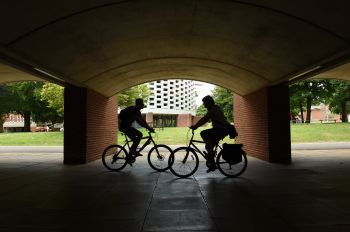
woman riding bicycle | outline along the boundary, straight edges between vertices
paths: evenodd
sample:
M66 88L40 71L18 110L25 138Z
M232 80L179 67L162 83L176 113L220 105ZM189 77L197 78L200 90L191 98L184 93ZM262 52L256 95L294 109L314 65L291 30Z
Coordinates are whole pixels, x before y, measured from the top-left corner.
M189 127L194 130L211 120L213 128L205 130L203 130L200 134L202 138L206 145L205 146L208 153L208 160L210 164L207 172L215 171L216 167L214 157L214 150L215 145L219 143L218 142L229 134L228 127L229 129L230 124L227 120L219 106L216 105L212 97L208 95L202 99L203 104L207 110L207 114L199 120L196 124Z

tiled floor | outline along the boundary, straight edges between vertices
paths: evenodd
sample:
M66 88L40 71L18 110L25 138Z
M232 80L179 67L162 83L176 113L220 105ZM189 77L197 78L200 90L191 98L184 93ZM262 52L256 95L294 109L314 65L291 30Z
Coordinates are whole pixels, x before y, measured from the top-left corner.
M158 173L152 170L144 157L138 159L134 167L127 166L122 172L108 172L99 160L86 165L68 166L62 164L62 154L0 154L0 232L19 231L122 231L240 231L261 231L340 232L350 231L350 150L335 150L309 151L299 150L293 152L293 165L272 164L249 157L248 170L239 178L231 179L225 178L218 172L207 174L204 163L200 163L200 168L193 177L186 179L178 179L169 172Z

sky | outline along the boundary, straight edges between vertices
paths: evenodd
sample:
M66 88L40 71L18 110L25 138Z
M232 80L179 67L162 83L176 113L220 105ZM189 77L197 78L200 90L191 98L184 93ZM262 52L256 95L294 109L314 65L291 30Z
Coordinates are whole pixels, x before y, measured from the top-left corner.
M202 98L207 95L211 95L211 92L214 88L216 86L208 83L196 81L196 83L199 83L195 86L196 88L197 94L198 96L196 98L196 105L199 106L202 104Z

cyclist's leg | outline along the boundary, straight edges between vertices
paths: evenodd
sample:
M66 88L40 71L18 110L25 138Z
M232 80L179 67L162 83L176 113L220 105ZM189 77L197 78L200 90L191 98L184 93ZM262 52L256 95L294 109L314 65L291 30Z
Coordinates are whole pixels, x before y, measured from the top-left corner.
M209 167L208 172L210 171L214 171L216 167L215 162L215 158L214 147L218 144L220 140L227 136L228 134L226 130L221 128L210 128L212 129L204 130L201 132L201 136L203 140L206 144L206 148L208 152L208 160L210 164Z
M129 128L124 128L120 130L125 133L133 142L130 148L130 149L129 153L133 155L136 154L136 150L141 140L143 135L142 134L140 131L132 127L127 127Z
M208 153L208 160L210 164L209 167L208 171L214 171L215 169L215 162L214 158L215 154L214 153L215 141L214 130L212 129L206 129L208 130L203 130L200 134L202 138L206 145L205 146Z

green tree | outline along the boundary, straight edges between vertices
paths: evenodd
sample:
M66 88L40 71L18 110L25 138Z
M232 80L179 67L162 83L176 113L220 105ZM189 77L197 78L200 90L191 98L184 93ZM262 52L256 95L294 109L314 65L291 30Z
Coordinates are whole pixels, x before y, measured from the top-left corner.
M224 114L228 120L228 121L233 122L233 93L229 90L228 89L217 86L216 86L212 92L213 98L216 104L223 110Z
M125 90L118 94L118 106L122 108L124 108L135 104L135 100L136 98L140 98L143 99L145 104L147 103L148 98L151 94L147 84L140 84L142 85L138 85Z
M10 94L11 94L6 85L4 84L2 85L0 85L0 133L4 132L3 131L3 124L8 114L11 110L11 99L12 99Z
M22 82L18 82L6 84L10 92L12 97L11 102L12 102L11 106L11 110L16 112L20 114L24 117L24 131L29 133L30 129L30 123L32 114L40 108L40 90L44 83L37 81L26 81Z
M290 103L290 110L293 116L293 118L296 116L300 113L301 117L301 121L304 122L304 112L305 110L306 96L304 95L303 86L298 82L289 87Z
M322 102L326 102L331 96L334 90L332 85L329 80L303 80L305 81L300 81L290 86L290 93L291 109L295 110L295 107L299 107L301 115L303 123L304 122L303 113L304 105L306 109L306 118L305 122L310 124L311 118L311 108L312 104L318 104Z
M202 104L198 107L197 107L196 111L196 115L199 116L204 116L207 112L207 111L203 104Z
M31 119L37 122L50 122L55 123L62 120L63 114L61 115L58 113L56 108L53 108L54 103L52 101L52 107L49 106L50 103L40 99L42 98L41 93L45 84L44 82L38 81L26 81L22 82L9 83L6 86L11 97L9 110L14 111L20 114L24 117L24 131L29 132L30 130ZM59 101L61 100L63 105L63 95L61 99L57 96L56 100Z
M223 111L225 116L228 120L228 121L233 122L233 94L230 90L217 86L216 85L212 92L212 96L215 102ZM205 108L203 104L202 104L197 108L196 112L196 116L203 116L207 113L207 109Z
M334 92L327 103L329 104L330 108L330 110L334 113L341 114L341 118L342 122L348 122L348 116L347 116L350 112L350 82L348 81L331 80L331 84L333 85L334 91Z
M51 83L45 83L42 87L41 91L40 92L40 99L48 104L48 107L56 111L58 115L59 116L63 117L64 113L64 88L61 86Z

